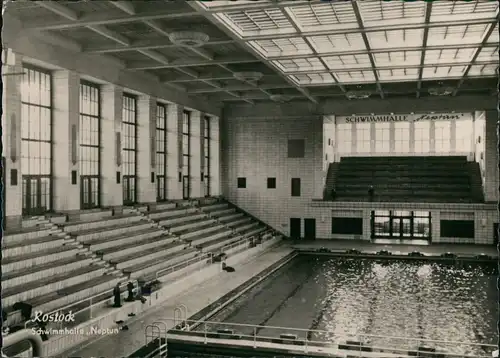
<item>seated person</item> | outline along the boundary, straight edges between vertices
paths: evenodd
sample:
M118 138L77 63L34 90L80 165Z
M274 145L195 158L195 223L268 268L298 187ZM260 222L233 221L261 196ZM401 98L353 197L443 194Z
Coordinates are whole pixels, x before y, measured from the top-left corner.
M235 272L235 269L233 267L229 266L224 262L222 264L222 269L227 272Z

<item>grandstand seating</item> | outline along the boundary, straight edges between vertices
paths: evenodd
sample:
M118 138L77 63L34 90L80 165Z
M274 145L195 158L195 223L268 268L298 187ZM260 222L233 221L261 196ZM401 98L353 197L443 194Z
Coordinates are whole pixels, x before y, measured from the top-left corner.
M103 294L103 301L110 297L112 288L118 283L133 278L141 278L146 281L154 281L157 272L200 255L219 252L229 245L242 242L243 238L264 234L268 229L256 220L240 212L229 204L218 199L204 199L202 203L195 201L170 202L158 204L151 210L144 206L126 208L119 214L109 210L92 211L79 215L76 220L69 217L39 218L33 221L30 227L14 232L6 232L2 244L3 256L2 265L3 307L10 311L7 326L21 323L20 312L12 312L12 306L18 301L30 302L34 310L52 311L75 304L88 297Z
M327 178L328 185L325 189L325 199L331 199L331 190L335 187L337 201L369 201L368 189L371 184L374 188L374 201L421 202L449 202L468 203L481 201L477 190L473 190L471 183L477 183L477 178L471 178L476 172L468 169L467 157L457 156L440 156L414 157L344 157L336 166L336 171L329 169L329 176L335 175L335 180Z

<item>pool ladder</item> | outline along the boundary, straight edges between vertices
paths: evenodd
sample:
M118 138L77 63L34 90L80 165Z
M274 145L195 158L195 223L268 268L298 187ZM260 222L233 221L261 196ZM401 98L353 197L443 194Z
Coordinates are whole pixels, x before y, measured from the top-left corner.
M151 324L146 326L145 331L145 341L146 345L152 342L156 339L158 340L158 349L156 349L151 353L144 358L151 358L159 356L161 358L165 358L168 356L167 343L167 334L168 330L165 322L156 321Z
M176 326L179 324L181 324L187 320L187 315L188 311L186 306L182 304L181 304L175 308L173 318L174 326ZM182 331L186 326L189 331L189 327L186 322L184 327L179 327Z

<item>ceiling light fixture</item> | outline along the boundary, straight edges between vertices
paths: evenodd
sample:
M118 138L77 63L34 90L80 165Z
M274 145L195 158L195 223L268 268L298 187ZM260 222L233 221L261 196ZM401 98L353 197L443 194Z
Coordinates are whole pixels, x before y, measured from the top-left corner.
M428 92L430 95L437 96L446 96L450 95L454 92L454 88L452 87L436 87L432 88L429 88Z
M183 31L175 32L168 35L171 42L175 45L187 47L199 47L203 45L209 41L209 35L199 32Z
M280 103L284 103L289 101L291 100L290 96L279 94L273 94L275 95L271 95L270 98L272 101Z
M347 98L350 99L366 99L370 97L372 93L368 91L350 91L346 93Z
M262 79L263 75L261 72L235 72L233 75L235 79L246 82L256 82Z

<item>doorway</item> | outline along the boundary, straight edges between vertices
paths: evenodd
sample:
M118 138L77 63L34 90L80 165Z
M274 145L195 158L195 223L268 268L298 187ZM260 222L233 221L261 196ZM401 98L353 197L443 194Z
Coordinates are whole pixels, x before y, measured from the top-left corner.
M498 244L499 232L498 234L499 227L499 223L494 223L494 235L493 233L494 241L494 245L497 246Z
M132 205L136 203L136 190L135 181L136 177L134 176L123 176L123 204L126 205Z
M396 239L400 239L409 238L412 236L411 225L411 218L399 217L393 217L392 222L392 237Z
M184 200L189 199L190 194L189 191L189 176L185 175L184 177L183 175L183 182L182 180L183 188L183 198Z
M316 238L316 219L304 219L304 238L307 240L315 240Z
M295 240L300 239L301 235L301 219L299 218L290 218L290 238Z
M81 209L90 209L94 208L99 207L99 177L84 176L80 176L81 205Z
M26 175L22 177L23 193L23 207L22 209L23 215L42 215L50 210L50 178L48 177Z

